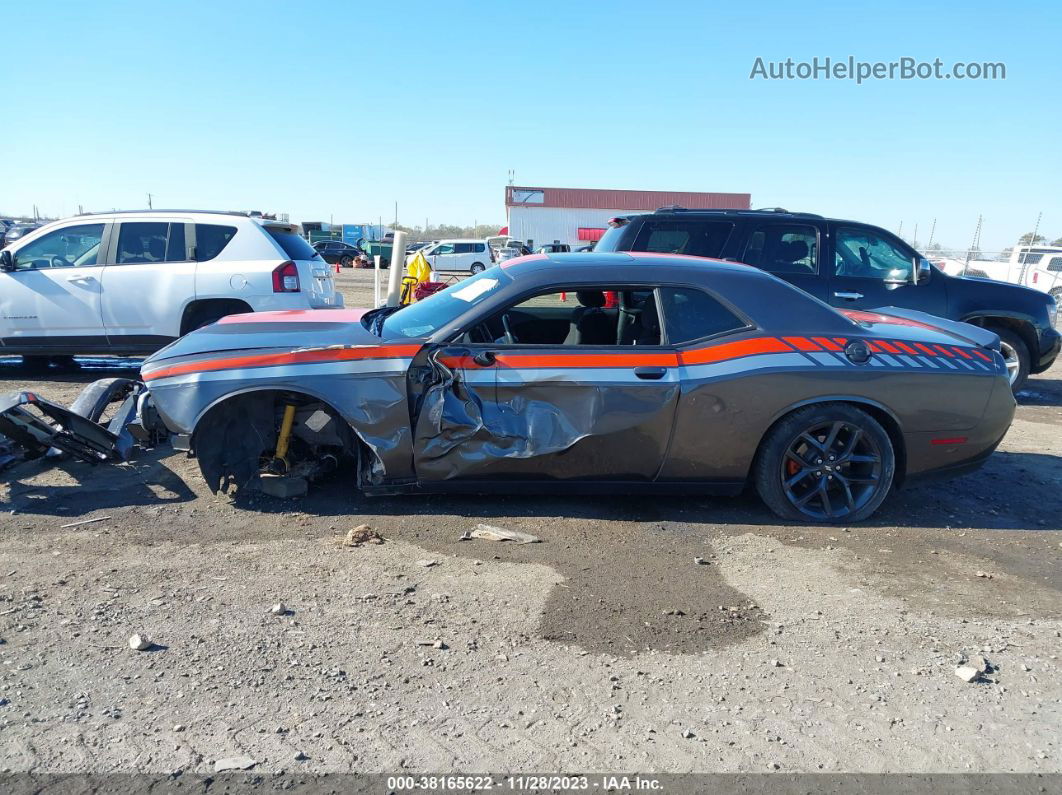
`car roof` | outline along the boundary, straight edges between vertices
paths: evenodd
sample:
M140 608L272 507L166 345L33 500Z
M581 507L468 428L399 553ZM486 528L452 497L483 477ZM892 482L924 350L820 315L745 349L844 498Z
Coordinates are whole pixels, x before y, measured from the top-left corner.
M753 209L691 209L677 206L661 207L652 212L619 214L615 217L628 219L672 215L685 217L726 218L741 218L778 219L800 221L819 220L867 226L874 226L866 222L847 219L829 217L809 212L791 211L781 207Z
M137 210L116 210L112 211L81 213L71 218L85 218L118 219L129 216L146 217L168 217L176 215L185 216L204 216L214 219L219 216L237 220L253 221L262 225L293 226L291 222L282 221L252 216L245 212L231 211L185 209L141 209Z
M632 266L641 267L647 265L675 274L692 273L702 275L706 272L740 273L753 278L770 279L774 278L764 271L744 264L687 255L647 252L604 252L598 253L553 252L533 254L508 260L501 267L508 272L514 271L521 276L533 270L538 273L569 277L575 269L593 272L593 279L598 277L597 271L608 271Z

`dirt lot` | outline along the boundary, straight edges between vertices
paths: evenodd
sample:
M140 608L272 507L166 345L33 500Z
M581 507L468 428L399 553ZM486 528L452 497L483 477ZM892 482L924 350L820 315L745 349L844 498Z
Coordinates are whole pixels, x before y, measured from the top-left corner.
M211 771L219 758L247 755L264 771L788 771L1061 771L1062 635L1062 367L1032 380L1001 450L977 475L894 494L873 522L842 529L779 523L756 499L528 498L503 497L361 499L339 478L297 502L264 498L238 503L205 492L195 461L168 450L150 452L121 468L23 463L0 474L0 767L13 771ZM34 376L0 362L0 392L29 388L63 401L106 370ZM544 542L522 546L457 538L480 521L534 533ZM953 673L959 655L979 653L997 667L989 682L966 684ZM335 543L350 527L364 523L379 531L387 542L351 549ZM342 274L349 306L369 295L367 273ZM126 644L133 632L148 632L158 645L140 653ZM98 517L100 521L65 530L60 525ZM291 610L282 617L269 611L279 601Z

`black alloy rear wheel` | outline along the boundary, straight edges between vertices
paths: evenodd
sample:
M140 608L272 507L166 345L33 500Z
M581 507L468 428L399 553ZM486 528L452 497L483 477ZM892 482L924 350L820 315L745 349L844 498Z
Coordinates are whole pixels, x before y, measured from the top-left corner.
M755 466L756 487L765 503L782 518L821 523L855 522L867 518L881 505L891 488L895 473L895 453L888 434L870 414L850 404L830 403L798 409L778 423L762 442Z

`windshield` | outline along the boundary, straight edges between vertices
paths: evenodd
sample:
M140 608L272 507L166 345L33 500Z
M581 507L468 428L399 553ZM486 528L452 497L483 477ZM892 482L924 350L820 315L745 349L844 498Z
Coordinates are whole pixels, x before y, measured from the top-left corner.
M382 336L424 337L429 336L457 317L484 300L498 289L512 280L499 267L493 267L390 314L383 322Z

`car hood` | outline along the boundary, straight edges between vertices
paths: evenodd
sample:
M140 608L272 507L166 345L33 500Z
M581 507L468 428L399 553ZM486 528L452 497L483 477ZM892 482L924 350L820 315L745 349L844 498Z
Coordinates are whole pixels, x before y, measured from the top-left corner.
M378 347L386 342L367 330L360 321L367 309L318 309L240 314L227 316L214 323L192 332L161 349L145 360L141 372L146 375L176 359L237 351L259 351L263 352L348 347Z

